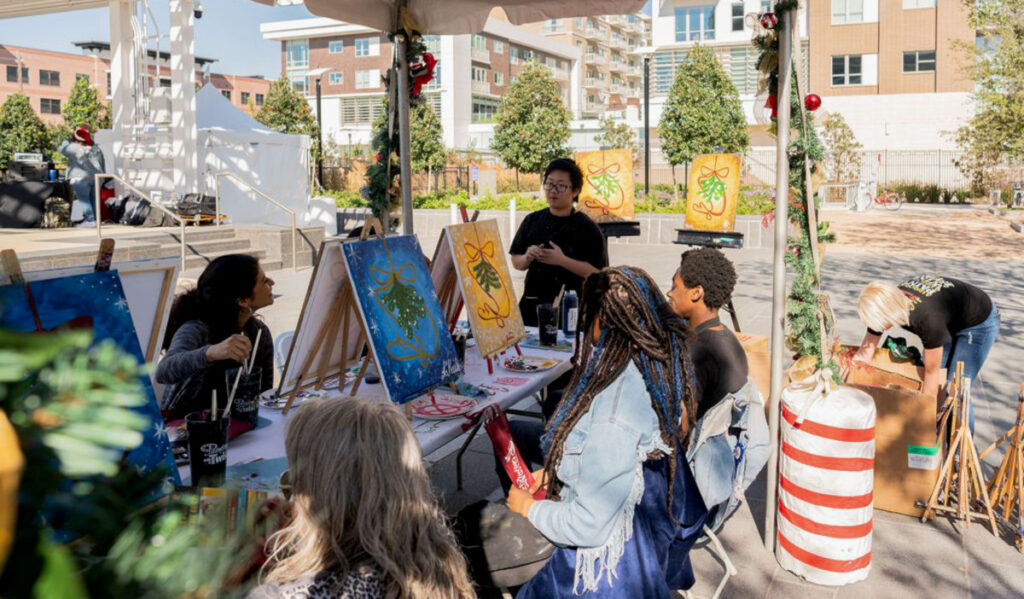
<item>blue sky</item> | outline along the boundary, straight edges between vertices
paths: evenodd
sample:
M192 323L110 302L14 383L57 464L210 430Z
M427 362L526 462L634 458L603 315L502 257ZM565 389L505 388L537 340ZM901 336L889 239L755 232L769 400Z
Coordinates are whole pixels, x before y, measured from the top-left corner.
M204 15L196 24L196 53L201 56L216 59L211 71L237 75L261 75L271 79L280 76L280 44L262 39L258 30L261 22L313 17L304 6L270 7L245 0L203 0ZM0 43L74 53L80 52L71 42L91 40L107 41L109 37L108 9L96 9L14 19L0 19ZM154 12L163 23L166 34L166 2L154 2ZM643 11L650 13L650 1Z

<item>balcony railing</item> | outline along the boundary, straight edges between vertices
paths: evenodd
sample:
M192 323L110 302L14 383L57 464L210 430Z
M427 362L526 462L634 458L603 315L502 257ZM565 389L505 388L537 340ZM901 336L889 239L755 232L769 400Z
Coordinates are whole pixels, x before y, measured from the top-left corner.
M605 111L607 107L606 103L600 102L593 102L585 101L583 104L583 111L589 113L600 113Z
M584 83L584 87L593 88L604 88L604 82L594 77L586 77Z
M593 53L586 53L586 62L596 65L603 65L607 64L607 59L603 54Z
M569 81L569 72L565 70L556 68L550 68L551 72L554 79L560 81Z
M490 52L486 49L473 48L471 51L471 59L474 61L490 64Z
M489 82L485 81L472 81L472 92L478 94L491 94L491 87Z

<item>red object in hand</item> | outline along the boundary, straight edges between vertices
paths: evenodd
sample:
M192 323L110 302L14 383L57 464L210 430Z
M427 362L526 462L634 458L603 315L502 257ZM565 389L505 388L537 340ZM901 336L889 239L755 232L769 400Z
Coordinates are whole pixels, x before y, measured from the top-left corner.
M804 100L805 108L810 111L815 111L821 106L822 102L821 98L816 94L808 94Z
M492 442L496 454L501 460L505 470L515 487L528 492L534 481L533 477L522 458L512 438L506 415L501 410L492 410L485 417L490 417L484 424L485 429ZM533 496L538 500L546 498L546 488L541 488Z

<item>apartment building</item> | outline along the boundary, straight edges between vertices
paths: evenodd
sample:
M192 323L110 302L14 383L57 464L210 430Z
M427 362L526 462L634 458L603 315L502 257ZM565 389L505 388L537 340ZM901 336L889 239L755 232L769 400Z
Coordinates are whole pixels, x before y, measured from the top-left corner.
M960 2L929 0L809 0L797 23L805 58L803 79L808 91L822 96L824 112L841 112L866 150L947 150L955 147L948 133L958 128L971 113L969 92L973 87L956 49L957 43L975 44L975 31L968 25L966 9ZM678 65L695 43L711 47L739 92L756 144L768 142L754 118L757 91L756 50L752 45L751 17L771 9L772 0L654 0L652 7L652 47L644 50L651 52L652 118L656 123Z
M110 46L108 42L86 41L74 43L83 53L75 54L0 44L0 104L12 93L22 93L28 97L31 105L46 123L62 123L61 113L77 80L84 77L96 88L101 98L109 102L111 98L110 59ZM208 72L215 59L196 57L196 84L211 83L239 108L248 111L258 108L264 100L271 83L261 78L218 74ZM155 87L171 87L169 53L152 50L148 53L153 63L149 70L149 84Z
M642 62L636 51L651 44L651 19L645 14L624 15L551 19L543 22L524 25L527 29L578 48L582 52L583 92L582 119L600 119L607 111L621 111L629 104L639 105L642 100Z
M968 8L961 2L929 0L831 0L812 3L808 15L810 42L810 78L812 90L822 96L824 108L843 114L866 149L933 150L955 149L948 133L957 129L972 113L970 94L975 85L965 68L967 55L958 50L959 45L974 46L977 32L968 23Z
M574 47L492 17L478 35L426 36L424 42L439 61L434 80L424 88L425 98L441 119L444 144L450 148L487 150L493 135L493 120L502 96L528 61L535 60L547 66L561 89L563 101L576 117L581 111L581 51ZM281 42L282 71L315 107L315 73L320 72L322 117L325 138L342 146L370 144L372 122L381 111L385 90L382 78L392 63L393 46L383 32L322 17L260 24L263 38Z

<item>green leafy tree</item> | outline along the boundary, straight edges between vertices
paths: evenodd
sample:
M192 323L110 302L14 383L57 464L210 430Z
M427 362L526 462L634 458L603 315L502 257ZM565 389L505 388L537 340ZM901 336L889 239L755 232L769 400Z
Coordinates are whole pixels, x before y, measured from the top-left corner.
M857 140L853 131L840 113L831 113L823 124L821 136L828 153L825 162L826 172L830 174L833 181L846 182L856 181L860 173L860 163L862 144Z
M109 129L111 125L110 107L101 101L95 87L90 83L88 79L83 77L76 80L69 97L63 108L62 113L65 125L70 133L73 128L83 125L88 125L93 132L102 129Z
M318 137L319 129L316 118L305 97L292 87L291 81L287 77L282 77L273 82L262 107L254 116L261 123L277 131L292 134L309 135L312 141L311 152L312 162L316 162L320 152L318 145Z
M48 158L53 152L53 141L44 123L31 107L28 97L20 93L16 93L9 96L0 107L0 170L9 168L13 154L17 152L39 152Z
M447 152L442 140L442 125L438 116L430 105L424 103L413 106L410 112L410 138L411 164L413 171L419 172L443 169L447 163Z
M604 150L609 149L630 149L634 165L637 164L638 154L638 147L636 131L625 122L619 121L606 117L601 119L600 123L601 131L595 138L595 142L599 144L600 149Z
M980 39L978 43L958 45L967 57L967 69L975 81L974 93L975 109L974 115L954 136L963 155L956 163L968 176L978 192L983 192L998 174L997 166L1003 162L1018 162L1024 159L1024 136L1019 135L1024 128L1024 26L1024 0L1001 0L997 2L966 2L972 27L977 29Z
M677 69L658 127L663 153L672 167L673 187L675 187L675 166L690 162L695 155L714 153L719 146L723 152L744 152L750 144L747 125L737 91L710 48L697 44L687 55Z
M516 170L518 189L519 185L518 172L540 173L551 160L568 155L570 151L567 146L570 136L569 122L570 114L563 104L561 92L549 69L532 60L526 64L503 98L497 112L491 147L508 166Z

